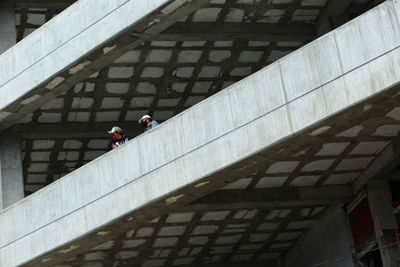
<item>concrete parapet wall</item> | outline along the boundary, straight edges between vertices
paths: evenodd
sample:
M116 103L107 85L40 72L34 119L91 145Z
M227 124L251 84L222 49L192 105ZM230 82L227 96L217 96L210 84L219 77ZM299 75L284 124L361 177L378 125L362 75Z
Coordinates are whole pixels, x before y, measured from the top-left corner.
M86 77L98 70L91 65L91 60L82 58L108 42L114 37L133 25L161 6L167 4L169 0L140 1L126 0L108 0L97 2L89 0L80 0L75 3L4 53L0 55L0 89L3 93L0 102L0 121L19 111L25 114L24 107L32 104L45 94L51 100L51 94L61 94L54 89L66 82L66 75L58 76L63 70L70 76L76 75L84 69ZM98 53L105 54L117 47L107 47ZM64 85L70 87L74 84ZM34 89L38 92L33 93Z
M185 200L189 195L173 193L184 187L196 189L207 183L212 186L213 181L206 178L217 171L224 169L333 115L365 99L382 92L400 82L400 32L397 1L388 1L349 23L319 39L174 117L153 130L136 138L125 145L102 156L5 210L0 213L0 266L13 266L25 263L43 254L54 250L61 255L68 254L71 250L56 250L61 246L75 240L124 215L152 204L156 201L164 201L166 212L170 205ZM53 261L52 257L44 259L43 263Z

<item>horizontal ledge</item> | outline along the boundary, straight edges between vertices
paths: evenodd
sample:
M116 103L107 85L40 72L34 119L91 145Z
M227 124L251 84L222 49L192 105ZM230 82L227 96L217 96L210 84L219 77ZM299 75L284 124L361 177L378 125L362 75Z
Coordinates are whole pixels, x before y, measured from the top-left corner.
M156 35L146 36L152 40L175 41L213 41L236 40L240 39L256 41L310 41L316 38L315 28L308 24L283 25L260 23L214 23L192 22L194 23L177 23L159 34ZM142 37L145 35L133 33L133 36Z
M242 209L265 209L288 208L303 208L319 206L325 206L335 204L342 204L347 203L352 200L349 196L348 198L329 199L323 200L300 200L282 201L284 200L276 201L254 202L235 202L234 205L235 210ZM190 204L182 208L181 211L199 211L222 210L228 210L232 209L232 204L226 203L211 203L207 204Z
M69 6L75 2L77 1L73 0L15 0L15 7L20 8L36 8L57 9L64 9Z
M126 122L122 123L110 122L86 123L77 123L73 122L69 123L49 124L21 124L15 125L4 131L0 135L1 136L17 135L24 139L58 139L81 138L110 138L108 131L114 126L118 126L122 128L124 132L128 134L128 136L133 137L143 133L143 127L133 120L132 122Z
M294 204L298 201L304 201L304 204L309 203L315 203L312 201L316 201L319 203L329 203L335 199L351 198L353 195L351 186L345 185L341 185L339 186L297 187L274 188L270 189L257 189L248 191L240 190L221 190L217 191L194 202L193 204L216 204L214 203L225 204L243 202L253 203L256 202L260 203L267 202L275 202L275 204L284 203Z

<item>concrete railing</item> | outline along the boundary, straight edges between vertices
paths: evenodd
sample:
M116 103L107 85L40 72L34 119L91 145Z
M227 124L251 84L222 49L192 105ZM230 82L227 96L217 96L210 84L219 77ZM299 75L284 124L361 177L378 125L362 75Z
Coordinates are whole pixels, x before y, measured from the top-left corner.
M6 209L0 213L0 266L12 266L21 264L75 240L128 213L152 204L156 200L165 199L166 209L170 203L184 199L185 195L174 196L174 191L184 187L194 187L205 180L210 174L223 169L299 132L320 121L363 100L381 92L400 82L400 47L399 4L395 1L388 1L345 25L183 112L147 133L89 163L39 191ZM45 260L50 263L54 259L50 257ZM55 251L66 254L70 251Z
M28 113L35 107L41 104L40 99L47 100L61 93L55 89L67 90L72 87L77 80L85 78L102 67L93 60L87 57L91 52L96 51L103 56L113 50L120 50L118 46L106 47L108 42L140 21L156 9L170 2L170 0L145 0L141 1L127 0L105 0L99 1L81 0L76 2L8 50L0 55L0 91L3 95L0 99L0 122L9 117L15 116L17 112L24 113L19 118ZM109 57L110 63L119 56ZM187 1L175 0L183 3Z

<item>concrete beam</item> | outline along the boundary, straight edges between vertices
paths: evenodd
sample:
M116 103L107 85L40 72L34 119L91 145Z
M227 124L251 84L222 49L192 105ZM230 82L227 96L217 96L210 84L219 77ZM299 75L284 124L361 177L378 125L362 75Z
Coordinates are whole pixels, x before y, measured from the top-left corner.
M244 202L249 203L257 202L261 203L266 202L274 202L276 203L288 201L296 202L297 201L310 201L307 203L311 204L313 200L320 204L322 200L327 204L331 203L336 200L350 200L353 196L351 186L342 185L344 186L329 186L311 187L287 188L265 189L257 189L249 191L241 190L220 190L206 196L206 197L197 200L192 204L209 204L213 205L220 204L228 204Z
M344 211L338 206L332 206L321 219L319 219L317 224L298 240L293 249L286 253L285 256L286 266L306 267L313 266L328 266L353 267L350 243Z
M378 177L386 177L389 179L394 179L395 175L391 173L393 169L397 167L400 163L400 137L397 137L392 143L382 150L379 154L371 163L353 183L353 191L354 195L358 194L367 185L367 181L374 179Z
M58 9L62 10L66 8L75 2L77 1L75 0L14 0L15 7L24 8L45 8Z
M331 33L313 42L172 118L156 128L107 153L12 206L0 214L0 226L8 235L0 235L0 266L53 266L101 243L125 234L129 230L138 228L153 218L175 211L225 185L251 174L255 167L265 166L266 162L277 161L281 156L288 160L293 154L281 150L290 147L315 145L314 134L328 128L330 133L335 132L336 122L352 116L352 124L365 119L359 111L365 105L376 101L381 105L395 105L400 79L400 26L397 14L400 10L394 6L397 2L388 1ZM218 121L218 127L210 127L210 121ZM117 161L119 168L114 168ZM299 73L299 69L307 70Z
M53 19L38 29L5 53L0 56L0 89L4 94L0 101L0 129L4 129L59 95L66 92L77 83L87 78L92 74L108 65L127 52L147 41L146 36L158 34L173 24L181 17L189 14L208 3L208 0L197 0L193 1L183 0L161 0L140 2L133 0L106 0L99 3L88 0L82 0L73 4ZM143 38L134 37L132 33L143 34ZM72 21L80 21L80 23L69 23Z
M307 42L313 40L316 36L314 28L309 24L280 25L272 24L248 23L220 23L216 25L213 23L177 23L160 34L149 37L153 40L162 40L185 41L195 40L198 41L219 41L243 39L265 41L296 41Z
M288 208L294 208L292 209L303 207L326 206L336 204L343 204L349 201L349 198L343 198L341 199L333 199L311 200L282 200L278 201L258 202L238 202L234 203L236 209L265 209ZM226 203L219 203L197 204L192 203L180 208L181 211L198 211L221 210L228 210L232 208L232 204Z
M23 124L15 125L0 133L0 138L6 138L9 136L18 136L24 139L63 139L86 138L110 138L108 132L112 127L117 125L122 128L125 133L132 137L139 135L143 133L143 127L135 122L127 122L119 123L104 122L100 123L73 123L51 124L33 124L25 125Z
M400 263L397 256L400 254L400 249L392 244L393 242L393 230L398 230L398 223L394 211L391 193L387 180L382 179L378 180L368 180L368 200L374 225L375 233L379 246L381 256L384 267L398 267Z
M10 137L8 138L1 138L0 141L0 204L0 210L5 208L20 200L24 198L23 174L22 169L21 151L20 140L14 137Z
M316 206L321 206L336 204L342 204L350 201L353 195L351 186L327 186L323 187L312 187L290 188L268 189L261 189L249 191L241 190L221 190L217 191L197 200L182 208L184 210L195 210L199 211L212 210L225 210L230 208L234 204L237 209L243 208L244 209L269 208L290 208Z
M13 46L16 42L17 37L16 34L16 24L15 17L14 6L12 1L1 1L0 4L0 37L1 35L0 42L0 54L4 53L7 50Z

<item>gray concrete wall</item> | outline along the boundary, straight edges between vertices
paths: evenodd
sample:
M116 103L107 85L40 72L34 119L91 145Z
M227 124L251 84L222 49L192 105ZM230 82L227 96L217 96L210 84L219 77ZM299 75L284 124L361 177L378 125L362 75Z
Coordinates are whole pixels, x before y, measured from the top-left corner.
M0 87L3 92L7 92L0 102L0 109L8 105L15 100L72 63L96 47L141 18L160 5L166 2L161 0L140 2L125 0L107 0L96 3L90 0L80 0L70 6L57 16L35 31L5 53L0 56L0 69L2 74L0 78Z
M0 209L5 208L18 201L24 198L23 176L21 155L21 151L20 140L16 138L8 137L10 138L4 138L0 140L0 184Z
M353 267L350 245L349 234L346 225L346 220L344 212L340 207L332 207L316 224L309 232L298 241L294 248L285 255L285 262L287 267Z
M166 0L139 1L133 0L104 0L100 1L86 0L81 0L76 2L8 50L0 55L0 91L4 93L0 99L0 129L3 129L72 87L80 81L85 79L95 72L110 64L116 59L135 47L140 45L151 36L167 28L176 21L176 17L185 16L201 5L206 4L208 0L176 0L172 1ZM183 13L174 12L182 6L186 6ZM132 32L145 35L142 37L133 37Z
M0 54L1 54L13 46L16 42L16 25L14 7L12 1L1 1L0 4Z
M0 236L0 266L12 266L24 263L51 251L58 255L71 258L73 249L59 250L63 245L72 244L89 232L95 233L101 227L135 211L153 207L152 215L169 212L174 205L179 206L193 200L192 192L212 190L217 182L207 178L218 171L223 170L308 128L351 106L388 89L400 82L400 31L397 2L387 2L347 24L198 104L143 135L89 163L43 189L11 206L0 213L0 227L6 234ZM46 256L42 261L51 267L55 256ZM218 121L218 127L210 127L210 121ZM246 168L257 162L246 163ZM183 193L177 192L183 188L187 190Z

